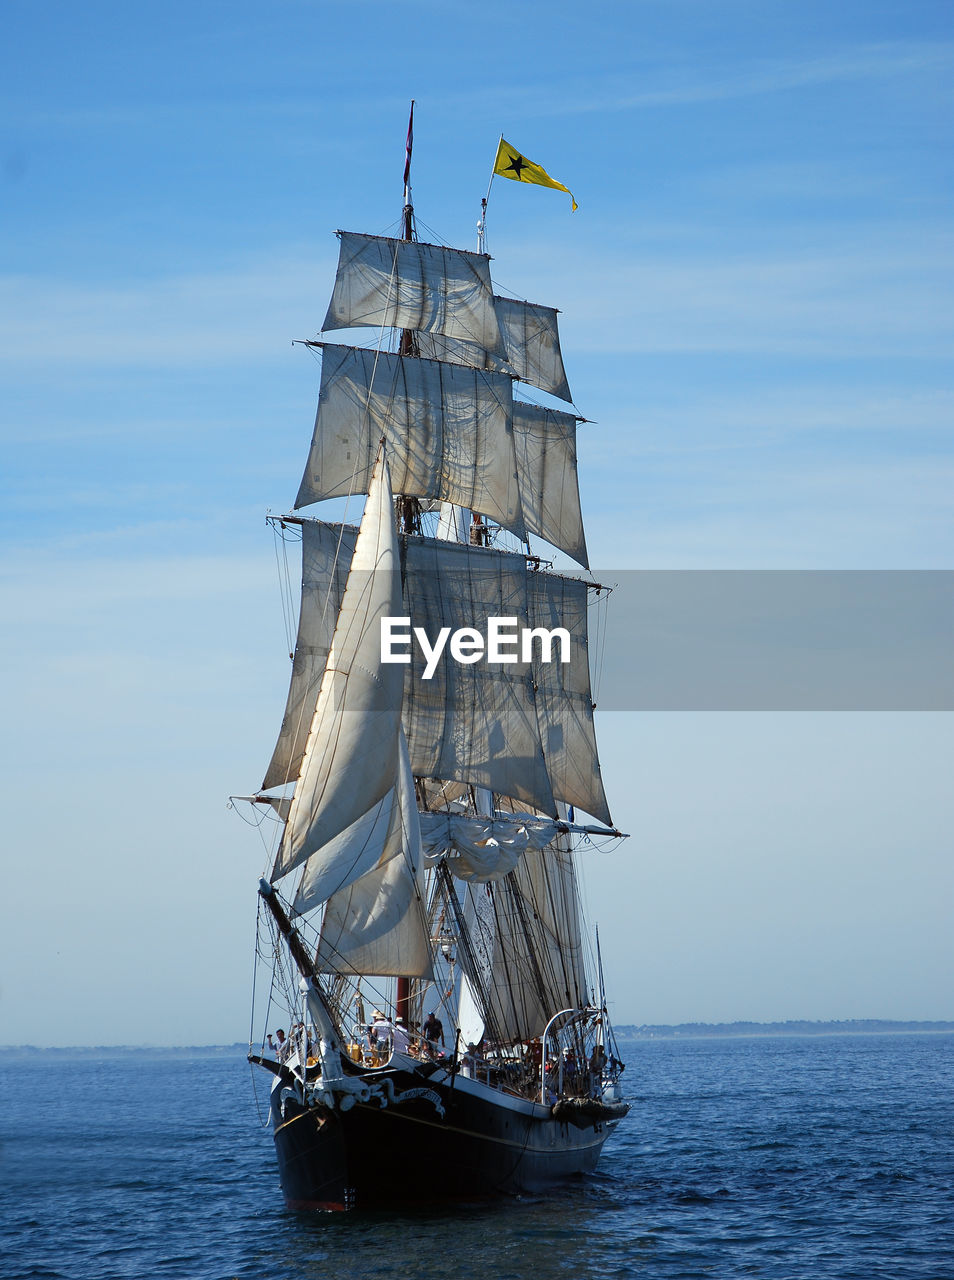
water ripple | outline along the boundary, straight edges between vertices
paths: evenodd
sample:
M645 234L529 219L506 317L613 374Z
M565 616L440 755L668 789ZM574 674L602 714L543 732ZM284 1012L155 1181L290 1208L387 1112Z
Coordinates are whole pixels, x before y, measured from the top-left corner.
M954 1179L954 1036L896 1036L792 1040L652 1041L629 1046L627 1078L640 1101L608 1144L598 1174L548 1197L402 1214L309 1215L287 1212L282 1205L269 1133L261 1131L242 1059L154 1057L131 1072L113 1060L58 1062L56 1091L23 1090L24 1062L0 1064L8 1106L0 1123L0 1234L5 1280L320 1280L399 1276L427 1280L461 1272L507 1280L607 1280L616 1276L647 1280L947 1280L954 1275L954 1226L949 1202Z

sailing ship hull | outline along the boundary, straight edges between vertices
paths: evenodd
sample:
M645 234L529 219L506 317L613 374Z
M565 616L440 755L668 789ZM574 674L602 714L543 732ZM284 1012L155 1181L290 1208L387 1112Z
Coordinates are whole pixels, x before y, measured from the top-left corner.
M271 1118L283 1192L289 1209L344 1210L382 1205L466 1201L537 1192L596 1168L603 1142L627 1109L595 1106L596 1115L554 1119L551 1108L442 1070L437 1077L412 1067L375 1075L381 1097L356 1104L346 1111L302 1104L295 1091L276 1080L271 1097Z

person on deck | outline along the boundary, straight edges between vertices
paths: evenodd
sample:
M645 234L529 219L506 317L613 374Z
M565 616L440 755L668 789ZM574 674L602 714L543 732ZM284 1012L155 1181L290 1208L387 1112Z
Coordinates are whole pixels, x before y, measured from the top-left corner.
M607 1062L606 1054L602 1045L596 1044L589 1061L590 1085L590 1095L595 1098L600 1096L602 1089L602 1078Z
M385 1060L390 1056L393 1033L394 1029L388 1017L379 1011L375 1011L375 1019L370 1031L370 1037L374 1051L380 1060Z
M478 1066L482 1059L477 1046L474 1042L469 1042L461 1060L462 1064L461 1070L464 1076L473 1079L478 1079Z
M392 1043L394 1052L408 1053L410 1048L410 1036L405 1025L403 1017L397 1017L394 1025L392 1029Z
M422 1028L422 1037L427 1054L432 1058L438 1058L438 1041L443 1050L445 1046L443 1027L441 1021L436 1017L436 1013L432 1011L428 1015Z

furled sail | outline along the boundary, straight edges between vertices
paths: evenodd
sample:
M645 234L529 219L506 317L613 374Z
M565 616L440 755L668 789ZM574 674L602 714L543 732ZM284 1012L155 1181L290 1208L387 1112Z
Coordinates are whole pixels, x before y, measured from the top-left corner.
M450 659L440 662L431 680L423 680L424 657L416 644L411 647L411 664L390 668L405 674L404 721L413 772L419 776L459 781L507 795L536 810L553 815L558 798L609 824L611 820L601 779L594 731L586 641L586 584L577 579L528 571L523 556L414 536L401 539L404 573L402 605L393 616L407 616L433 640L443 627L485 630L488 618L512 617L528 627L566 627L572 638L570 663L544 662L537 644L531 663L462 665ZM304 731L285 731L304 720L299 703L308 693L306 669L295 663L283 727L267 776L296 777L296 761L304 746ZM303 525L303 566L351 560L355 528L309 521ZM322 569L315 589L304 576L302 618L322 616L310 594L338 581ZM299 627L299 643L310 644L308 632Z
M422 356L466 364L476 368L507 372L565 401L572 402L561 354L555 309L525 302L494 296L494 303L506 355L503 359L496 353L473 343L432 333L417 335L419 351Z
M526 535L516 471L511 413L511 379L503 375L481 373L459 365L329 344L324 347L319 402L311 448L295 505L299 507L324 499L366 492L380 440L386 439L394 492L448 501L483 513L523 539Z
M381 326L438 333L474 343L490 351L501 351L499 326L492 293L488 256L411 241L339 231L340 253L335 284L323 330Z
M402 734L388 839L375 866L329 899L324 915L315 966L322 971L377 975L384 974L429 978L432 974L430 945L424 902L424 861L421 851L421 837L410 763Z
M361 525L353 545L351 568L341 605L283 837L272 874L273 881L288 873L369 811L393 787L400 729L403 674L400 668L380 662L380 619L397 614L400 600L398 551L388 470L382 451L376 464Z
M422 843L426 854L432 857L446 856L451 873L461 880L478 882L499 880L512 871L526 849L541 849L557 834L555 821L527 815L510 818L496 818L437 812L420 813Z

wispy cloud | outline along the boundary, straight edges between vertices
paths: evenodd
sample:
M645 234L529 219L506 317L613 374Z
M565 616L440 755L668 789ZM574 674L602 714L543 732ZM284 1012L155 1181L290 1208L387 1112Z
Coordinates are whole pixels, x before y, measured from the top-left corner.
M814 56L738 58L713 76L711 59L697 64L687 56L675 60L668 51L648 51L638 58L608 62L598 80L591 74L576 79L571 72L555 80L549 69L499 81L483 76L480 89L461 88L452 69L428 68L432 76L425 98L430 109L464 118L483 118L490 100L499 119L530 119L701 105L829 85L847 85L948 73L954 65L954 42L897 41L861 44ZM293 93L274 92L251 103L245 98L200 97L168 99L163 97L60 110L46 106L24 111L10 102L21 123L34 128L73 132L152 128L159 121L169 125L193 125L198 112L206 122L220 120L232 123L241 116L253 130L264 121L312 119L323 100L322 93L303 90ZM372 118L406 111L408 97L385 83L373 87L348 75L336 80L330 67L321 88L334 87L336 105L347 103L348 111ZM316 153L337 151L342 143L333 135L310 137L307 149ZM938 93L946 83L938 78Z
M785 452L745 452L693 459L676 452L627 468L633 480L626 493L600 485L595 461L584 487L604 496L602 502L589 501L587 535L591 564L614 567L755 569L776 568L873 569L951 568L954 564L954 544L951 537L951 495L954 490L954 461L938 454L915 458L870 457L835 460L823 454L800 460ZM604 462L604 476L612 469Z
M658 84L635 93L621 93L604 101L592 109L617 109L702 103L734 98L745 98L812 86L899 77L949 69L954 61L954 43L880 43L845 49L835 54L800 59L758 60L738 64L717 78L697 77L686 70L671 75L671 82Z
M616 438L605 447L599 425L587 429L584 438L588 453L611 460L623 451L632 456L664 450L671 454L739 448L752 449L756 444L804 433L824 433L828 440L840 433L892 433L907 450L916 447L916 438L948 435L954 422L954 390L944 387L900 387L885 380L874 383L866 377L863 384L788 383L782 378L774 385L726 393L705 385L654 396L640 389L637 414L640 426L638 435L628 440Z
M288 251L282 255L198 274L105 283L101 286L46 277L10 276L0 280L0 363L16 368L26 363L111 367L181 365L204 366L269 360L292 336L311 337L323 321L327 280L334 272L335 250L323 254Z
M948 301L954 260L950 238L942 232L922 232L913 244L909 227L846 237L844 232L818 232L816 247L799 253L787 249L782 231L773 246L715 248L703 256L688 231L682 241L671 231L665 245L654 243L651 229L642 228L639 246L627 245L626 254L562 251L561 300L564 335L577 350L632 352L702 351L799 353L828 356L891 355L946 356L954 341L954 317ZM28 363L114 367L206 366L269 361L292 336L312 336L320 325L334 256L300 253L213 272L96 286L39 277L13 276L0 281L0 363L16 369ZM553 289L553 256L539 243L514 250L523 260L521 283L527 296L543 298Z
M951 238L944 230L901 226L886 228L818 228L812 246L798 251L788 245L784 227L776 230L773 243L745 246L741 230L720 245L710 239L702 252L688 228L655 240L651 230L641 228L639 244L626 243L620 231L620 251L604 248L599 255L571 251L563 254L561 287L562 327L567 345L579 350L629 352L752 352L836 356L910 355L946 358L954 342L954 314L949 303L954 256ZM538 247L527 246L524 276L527 288L545 296L552 291L552 267Z
M500 114L534 118L699 105L728 100L754 98L785 91L948 72L954 64L954 42L909 42L862 44L825 55L771 59L740 59L714 77L710 60L700 67L688 61L677 63L648 55L625 66L607 67L596 89L592 76L575 83L571 74L554 86L552 78L482 87L480 94L469 91L440 94L440 100L462 109L469 103L484 110L490 92Z

